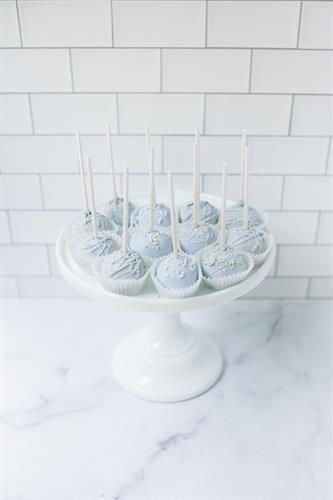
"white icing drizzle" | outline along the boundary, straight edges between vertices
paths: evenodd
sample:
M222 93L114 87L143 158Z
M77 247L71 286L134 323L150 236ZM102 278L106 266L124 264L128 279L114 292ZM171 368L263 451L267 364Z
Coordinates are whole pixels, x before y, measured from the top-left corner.
M217 209L212 205L208 202L204 201L201 201L199 207L199 212L198 217L200 222L209 222L213 219L217 219ZM180 209L181 217L181 222L188 222L192 220L193 216L193 202L189 202Z
M206 225L202 225L195 227L192 226L192 224L186 224L186 226L181 226L179 232L179 236L181 240L194 244L199 244L204 243L207 245L211 243L215 240L215 233L212 228Z
M244 255L240 253L237 249L230 249L230 248L225 251L215 248L206 253L202 259L202 264L216 269L210 272L210 275L213 276L220 271L226 269L237 270L237 265L241 265L245 259Z
M253 242L253 245L250 250L252 253L257 254L263 253L267 247L267 240L263 231L258 231L255 227L251 227L247 230L245 230L240 233L239 236L232 240L231 240L230 244L233 246L241 246L249 242Z
M78 250L84 253L87 253L99 257L105 256L109 254L116 249L116 243L109 234L101 233L96 239L93 235L89 235L86 239L84 239L78 243Z

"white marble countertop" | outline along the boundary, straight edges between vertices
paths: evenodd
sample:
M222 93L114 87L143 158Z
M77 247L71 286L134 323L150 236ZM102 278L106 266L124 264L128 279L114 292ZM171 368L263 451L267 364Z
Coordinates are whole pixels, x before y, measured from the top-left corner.
M116 312L107 306L83 300L15 301L5 302L2 348L4 352L4 387L1 412L3 479L1 500L163 500L331 500L333 496L331 440L332 432L332 381L330 365L333 361L332 320L333 306L330 302L239 301L220 307L183 315L185 320L205 329L220 345L227 363L223 376L209 393L187 402L172 404L152 403L133 398L116 385L110 373L110 360L114 346L125 332L145 319L143 315Z

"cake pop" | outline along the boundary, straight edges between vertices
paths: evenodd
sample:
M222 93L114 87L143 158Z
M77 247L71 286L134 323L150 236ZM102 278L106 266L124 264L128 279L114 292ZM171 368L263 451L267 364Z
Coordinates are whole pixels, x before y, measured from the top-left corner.
M181 249L186 252L193 254L202 250L216 241L217 236L215 228L210 224L206 224L199 222L198 217L199 208L200 188L198 166L198 143L193 143L193 182L194 200L192 204L192 208L193 214L189 222L180 224L178 232L178 237Z
M247 175L245 171L245 164L246 160L245 155L246 147L248 147L248 142L247 131L244 129L242 133L241 161L241 194L239 202L232 206L227 209L226 214L225 224L227 229L231 229L243 226L244 198L245 186L248 182ZM249 206L248 209L248 220L249 226L260 227L264 224L264 220L260 213L253 207Z
M82 212L73 219L70 230L70 237L74 238L75 241L85 237L86 233L92 233L92 215L89 208L88 195L83 160L80 136L79 132L76 133L77 156L79 167L84 208ZM100 212L95 212L97 228L101 231L107 231L115 229L111 221L104 215Z
M91 158L87 155L86 160L88 175L90 197L91 215L92 229L92 233L87 232L81 227L78 231L82 231L82 235L79 236L75 242L72 242L72 251L79 263L89 270L93 261L97 258L109 255L119 248L116 239L116 235L109 231L99 231L96 218L94 191L91 164Z
M176 223L176 215L172 177L169 171L169 178L171 205L172 241L173 253L157 262L152 271L152 278L159 292L164 296L168 298L182 298L194 295L197 291L200 285L202 275L199 267L194 257L188 253L179 252L177 244Z
M225 220L227 193L227 174L228 168L226 163L223 167L223 181L222 204L220 219L220 238L219 245L215 245L206 251L201 259L201 267L203 275L203 280L211 287L218 290L226 288L235 284L241 281L249 274L253 267L253 259L249 254L243 253L234 248L226 247L226 237Z
M150 145L149 170L149 223L148 228L144 227L138 226L133 230L129 243L129 248L134 251L137 251L141 256L152 259L164 256L172 252L172 242L170 236L157 227L155 227L154 212L154 178L153 174L154 170L153 166L154 156L153 152L154 150L152 145Z
M214 224L218 222L218 212L217 208L207 201L200 199L200 191L199 194L198 207L197 212L198 222L203 223L207 223ZM179 221L182 223L193 222L193 205L194 201L190 201L180 207L179 212ZM198 176L200 185L200 153L199 134L199 130L196 126L195 135L195 142L197 149Z
M128 192L128 169L126 165L124 175L124 188L123 219L124 223L122 237L122 248L118 251L103 260L99 268L95 270L103 286L113 292L126 295L134 295L140 292L143 287L148 275L148 268L140 254L137 252L129 250L128 245L128 223L129 215Z
M120 232L123 225L123 205L124 201L122 197L118 196L116 182L113 154L111 138L110 124L108 121L106 124L106 134L107 142L108 158L110 166L111 176L112 182L113 198L106 203L102 208L103 213L112 221L119 226L120 230L118 231ZM134 204L129 201L129 206L128 208L130 217L135 208Z
M165 204L156 202L155 174L154 167L153 168L152 176L153 182L153 193L152 197L153 209L153 219L154 225L158 227L160 226L165 228L169 227L171 222L170 217L170 210ZM133 214L131 221L134 226L138 226L142 228L148 228L150 223L150 206L148 205L136 210ZM145 130L148 161L149 166L150 164L151 147L150 136L150 132L147 126Z
M263 258L265 258L266 254L269 249L269 245L270 241L269 236L265 231L259 228L249 225L248 206L248 162L249 148L247 145L245 148L244 175L244 196L243 219L243 225L230 230L228 233L228 245L233 248L237 248L239 250L251 253L254 258L255 263L261 262Z

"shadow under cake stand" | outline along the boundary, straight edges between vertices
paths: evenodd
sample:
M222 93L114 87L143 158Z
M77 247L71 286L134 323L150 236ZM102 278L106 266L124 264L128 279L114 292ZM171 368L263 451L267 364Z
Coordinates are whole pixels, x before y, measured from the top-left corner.
M159 297L150 278L140 294L132 297L111 293L102 287L96 277L83 271L74 260L68 250L65 236L70 222L61 231L57 239L56 250L57 259L61 272L69 284L82 294L92 299L104 302L114 306L118 309L151 313L151 320L128 335L116 347L112 361L113 375L120 385L133 395L152 401L163 402L175 402L192 398L208 390L220 377L223 367L222 355L218 346L204 333L182 322L180 318L180 313L229 302L247 293L258 285L268 274L274 261L275 247L273 236L271 235L271 249L264 262L253 270L247 278L240 283L222 291L215 291L202 284L197 295L189 298L172 300ZM192 198L192 192L178 191L177 196L177 204L185 203ZM219 207L220 198L203 193L202 198ZM147 195L130 198L139 206L146 205ZM157 201L168 203L168 193L161 193Z

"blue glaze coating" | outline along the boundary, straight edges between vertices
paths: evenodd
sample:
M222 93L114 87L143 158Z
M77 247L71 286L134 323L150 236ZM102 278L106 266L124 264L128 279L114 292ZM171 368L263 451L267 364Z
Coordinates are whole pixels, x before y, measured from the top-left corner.
M211 204L207 201L201 200L198 212L198 222L214 224L218 222L219 216L217 208ZM193 202L189 202L181 207L180 206L179 213L179 218L180 222L191 222L193 219Z
M103 257L108 255L118 249L118 247L116 243L112 237L109 232L101 232L96 239L92 234L87 234L86 238L82 238L77 244L76 251L86 256Z
M263 253L267 250L269 242L269 238L268 234L264 231L254 227L250 227L250 228L246 230L242 228L235 228L229 231L227 240L228 246L257 255L259 255Z
M107 279L118 280L130 280L142 278L147 270L145 263L141 256L136 252L129 252L125 255L121 249L111 255L102 262L101 271L102 276Z
M170 210L165 204L160 203L155 205L154 212L154 225L158 226L167 227L171 225L171 221ZM150 221L150 210L148 206L141 208L138 214L137 219L137 223L140 227L145 228L149 227Z
M142 231L134 233L131 237L129 242L129 246L130 250L138 252L140 255L155 258L161 257L167 255L172 252L172 242L171 238L167 235L157 230L151 231Z
M178 237L180 244L181 249L185 252L192 254L194 254L212 244L216 241L216 234L212 226L208 224L200 224L194 228L191 222L186 224L180 224L178 231Z
M244 216L243 211L244 210L242 205L238 205L233 207L228 208L226 212L226 218L225 225L227 229L231 229L243 226L243 220ZM249 226L257 227L262 225L265 222L260 214L255 208L250 206L248 210L248 220Z
M103 208L103 212L110 220L114 222L119 226L123 227L123 198L119 197L109 201ZM131 202L129 202L129 209L128 207L129 215L129 221L128 225L130 225L131 215L135 208L134 204Z
M180 289L188 287L196 283L198 279L198 268L193 256L181 253L177 255L171 255L162 260L158 265L156 271L156 278L165 288L172 289Z
M228 248L223 251L222 249L216 246L201 259L201 267L203 274L206 278L220 278L238 274L248 269L248 260L244 254L239 252L238 249Z

